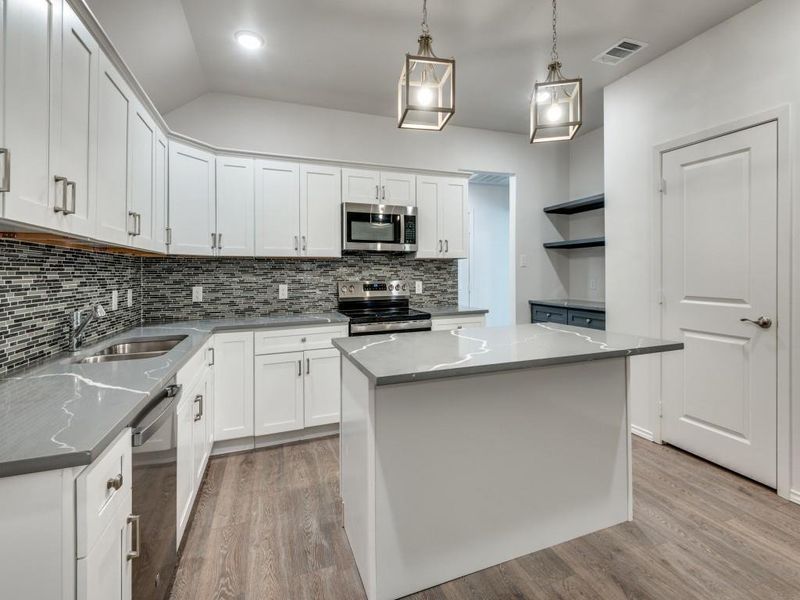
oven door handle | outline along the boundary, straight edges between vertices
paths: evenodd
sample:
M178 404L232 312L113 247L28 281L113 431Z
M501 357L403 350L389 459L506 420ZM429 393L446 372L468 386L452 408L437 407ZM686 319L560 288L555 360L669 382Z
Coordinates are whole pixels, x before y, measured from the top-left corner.
M180 385L170 385L155 398L157 403L154 407L138 424L134 426L132 434L132 447L139 447L145 444L161 427L171 416L170 411L173 411L175 406L175 398L183 387Z
M430 330L432 326L432 322L429 318L424 320L402 321L357 324L350 324L350 330L351 334L366 333L388 333L397 331L420 330Z

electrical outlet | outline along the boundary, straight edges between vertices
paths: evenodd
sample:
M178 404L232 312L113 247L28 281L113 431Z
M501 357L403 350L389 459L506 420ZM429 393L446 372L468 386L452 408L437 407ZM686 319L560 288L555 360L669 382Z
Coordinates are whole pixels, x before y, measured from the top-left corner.
M288 299L288 285L286 284L279 284L279 299Z
M422 281L416 281L415 284L415 293L420 295L423 291L423 285Z
M118 310L118 293L117 289L112 291L111 300L111 310L114 311Z
M192 302L203 302L203 286L192 286Z
M592 277L589 281L589 286L590 290L596 291L598 287L597 279L593 278Z
M129 308L133 306L133 290L129 289L127 291L127 307Z

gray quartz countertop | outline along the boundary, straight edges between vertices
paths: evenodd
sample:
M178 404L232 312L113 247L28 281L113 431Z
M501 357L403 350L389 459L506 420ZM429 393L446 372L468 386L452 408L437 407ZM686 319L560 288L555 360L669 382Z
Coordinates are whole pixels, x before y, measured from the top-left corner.
M90 464L123 429L127 427L188 360L197 352L214 332L292 326L346 324L349 320L338 312L237 319L203 320L137 327L95 343L76 354L63 353L32 368L0 378L0 477ZM131 339L168 337L176 335L188 336L174 348L160 357L106 363L80 364L75 362L111 344Z
M529 300L529 304L534 305L542 305L563 308L570 308L580 310L605 311L605 302L599 301L572 299L547 299L543 300Z
M335 339L333 344L376 385L385 385L501 371L678 350L684 348L682 343L666 341L550 323L536 323L504 327L472 328L450 331L409 333Z
M412 308L430 313L434 317L458 316L467 315L483 315L489 312L487 309L478 308L460 305L448 305L444 306L413 306Z

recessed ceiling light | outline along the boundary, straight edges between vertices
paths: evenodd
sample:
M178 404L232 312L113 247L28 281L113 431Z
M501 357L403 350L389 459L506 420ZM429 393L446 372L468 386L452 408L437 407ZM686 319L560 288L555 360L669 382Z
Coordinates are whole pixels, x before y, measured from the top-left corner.
M264 46L265 43L263 37L254 32L242 30L235 33L235 38L240 45L248 49L258 49Z

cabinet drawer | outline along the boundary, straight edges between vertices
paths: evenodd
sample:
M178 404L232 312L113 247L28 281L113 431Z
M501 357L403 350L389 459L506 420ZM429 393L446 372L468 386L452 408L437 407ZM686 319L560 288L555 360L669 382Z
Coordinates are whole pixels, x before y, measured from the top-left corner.
M214 359L213 353L210 349L213 345L214 337L212 336L189 360L178 372L176 378L176 383L187 388L194 384L206 367L212 364Z
M567 310L543 305L531 305L531 322L549 322L563 324L567 324Z
M113 518L121 504L130 492L132 475L131 464L131 430L127 427L105 451L78 476L76 482L76 500L77 522L76 542L78 558L86 556L100 535L106 528Z
M255 354L260 355L328 348L332 347L331 340L335 338L348 337L347 326L336 326L334 327L280 328L259 331L255 331Z
M449 317L445 318L441 317L432 319L432 331L449 331L470 328L478 328L485 327L485 320L483 316L471 316L469 317Z
M605 330L605 313L592 311L568 310L568 324L576 326L600 330Z

